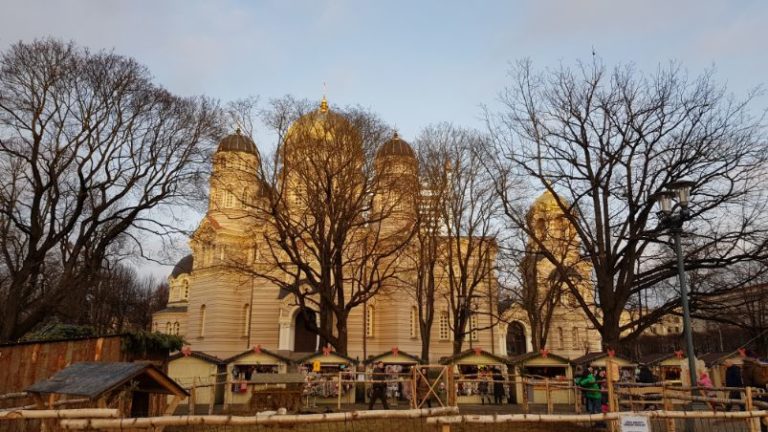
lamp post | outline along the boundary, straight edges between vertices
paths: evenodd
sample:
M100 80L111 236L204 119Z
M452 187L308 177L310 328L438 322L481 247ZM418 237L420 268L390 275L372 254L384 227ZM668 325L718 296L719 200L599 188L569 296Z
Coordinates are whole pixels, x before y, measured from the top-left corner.
M683 178L667 185L667 191L661 193L658 198L661 209L659 215L662 228L669 230L673 237L677 263L683 313L684 335L686 346L689 370L690 386L695 387L697 383L695 359L687 284L681 242L681 235L683 231L683 223L691 218L689 207L690 189L696 183L689 179ZM673 201L676 197L678 206L673 206Z

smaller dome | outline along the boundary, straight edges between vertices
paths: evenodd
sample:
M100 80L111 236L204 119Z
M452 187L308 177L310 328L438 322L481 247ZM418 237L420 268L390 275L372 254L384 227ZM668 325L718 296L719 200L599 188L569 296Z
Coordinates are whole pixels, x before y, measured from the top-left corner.
M175 278L176 277L182 274L186 274L191 273L193 266L193 255L189 254L178 261L174 267L171 273L171 277Z
M238 128L236 133L230 135L222 139L219 143L217 152L232 151L246 152L251 154L258 155L257 147L251 139L243 135Z
M397 156L415 158L416 157L415 153L411 146L405 141L400 138L396 131L392 138L381 145L376 154L376 157Z

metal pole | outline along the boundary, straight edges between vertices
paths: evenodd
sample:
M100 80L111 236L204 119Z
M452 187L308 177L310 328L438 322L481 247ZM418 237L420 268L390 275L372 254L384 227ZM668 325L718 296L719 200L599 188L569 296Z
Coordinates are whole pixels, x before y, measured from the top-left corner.
M692 328L686 278L681 242L681 228L672 228L673 233L677 258L678 273L683 311L684 334L686 342L687 354L689 370L690 386L694 388L697 384L695 358L692 333Z

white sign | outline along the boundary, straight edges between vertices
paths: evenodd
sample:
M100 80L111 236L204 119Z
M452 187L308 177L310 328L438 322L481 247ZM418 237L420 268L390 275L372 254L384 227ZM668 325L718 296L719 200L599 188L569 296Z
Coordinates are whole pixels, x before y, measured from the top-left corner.
M650 432L651 430L649 418L644 416L620 416L620 432Z

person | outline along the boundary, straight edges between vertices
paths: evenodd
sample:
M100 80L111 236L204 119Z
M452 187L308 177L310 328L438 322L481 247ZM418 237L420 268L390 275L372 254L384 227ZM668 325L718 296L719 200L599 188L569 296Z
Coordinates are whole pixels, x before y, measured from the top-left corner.
M505 394L504 389L504 378L502 374L500 369L497 367L493 369L493 376L492 374L493 382L493 388L494 404L501 405Z
M381 399L385 411L389 409L386 396L387 385L386 384L386 373L383 362L379 361L373 370L373 378L372 376L373 382L371 398L369 404L369 410L372 410L377 399Z
M601 389L601 397L600 401L601 405L601 412L605 413L609 411L608 405L607 378L605 369L600 369L598 373L597 381L600 389Z
M646 365L641 365L639 369L638 382L642 383L651 384L657 382L650 368Z
M486 397L490 406L491 402L489 387L488 376L484 368L480 367L478 370L478 387L478 393L480 396L482 405L485 405Z
M602 396L600 391L600 387L594 375L592 367L588 367L585 375L578 379L576 383L585 392L587 412L591 414L597 414L601 412L601 402Z
M709 398L716 398L716 393L710 389L714 387L711 379L709 376L707 371L701 371L698 378L697 382L697 386L701 388L702 396ZM710 407L714 409L715 407L712 402L707 402Z
M742 381L741 368L731 361L730 360L725 363L727 367L725 373L725 386L731 388L743 388L744 386ZM741 390L731 390L729 393L729 399L736 400L741 400ZM735 404L737 410L741 411L741 405L736 403L731 403L726 405L726 410L730 412Z

